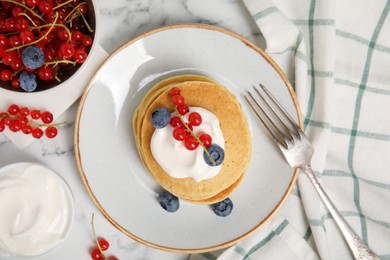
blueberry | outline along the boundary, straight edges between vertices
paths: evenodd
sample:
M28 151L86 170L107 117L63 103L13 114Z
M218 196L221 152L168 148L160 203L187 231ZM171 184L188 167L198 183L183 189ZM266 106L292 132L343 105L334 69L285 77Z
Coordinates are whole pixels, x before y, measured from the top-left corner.
M177 211L180 205L179 200L177 197L167 191L163 191L158 197L158 200L162 208L169 212L173 212Z
M214 212L217 216L224 217L228 216L232 212L233 206L233 204L230 198L227 198L222 201L212 204L211 207Z
M154 128L163 128L169 124L171 118L171 114L169 110L167 108L163 107L159 107L152 113L151 118L151 122Z
M45 56L43 51L39 48L35 46L30 46L26 48L25 48L22 53L22 58L23 64L27 67L31 69L35 69L39 68L44 64L45 60Z
M206 152L204 152L204 159L208 165L212 166L216 166L221 165L224 159L224 152L223 148L218 145L213 143L206 149L214 160L216 164L214 165L212 161L210 159Z
M36 77L33 73L25 71L24 71L20 74L19 79L20 87L24 90L28 92L31 92L35 90L37 86Z

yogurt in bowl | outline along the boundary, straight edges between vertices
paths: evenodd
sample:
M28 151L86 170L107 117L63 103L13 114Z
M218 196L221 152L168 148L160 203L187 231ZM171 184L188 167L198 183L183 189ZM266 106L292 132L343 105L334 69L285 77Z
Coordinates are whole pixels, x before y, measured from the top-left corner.
M61 243L66 237L69 231L73 221L74 211L74 203L72 194L68 185L58 174L38 163L28 163L23 162L9 165L0 169L0 256L7 256L30 257L41 255L51 250Z

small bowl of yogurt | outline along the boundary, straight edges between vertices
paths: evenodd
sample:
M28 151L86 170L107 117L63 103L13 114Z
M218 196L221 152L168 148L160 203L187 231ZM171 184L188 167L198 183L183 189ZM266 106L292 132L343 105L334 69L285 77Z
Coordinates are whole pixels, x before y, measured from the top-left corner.
M74 202L72 193L68 185L60 175L41 164L28 162L22 162L3 166L0 170L0 257L19 257L26 258L38 256L46 253L50 251L60 244L65 239L69 232L74 219Z

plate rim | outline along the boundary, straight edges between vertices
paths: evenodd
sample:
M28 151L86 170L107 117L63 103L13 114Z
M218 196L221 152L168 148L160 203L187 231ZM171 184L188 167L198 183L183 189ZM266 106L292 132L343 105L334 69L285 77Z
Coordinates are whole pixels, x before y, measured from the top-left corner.
M110 54L98 67L90 79L80 99L76 115L74 135L74 146L77 168L85 189L95 205L104 217L110 223L121 232L132 239L142 244L153 248L170 252L189 254L203 253L222 249L233 245L254 233L258 230L274 216L279 210L286 200L292 189L296 181L299 170L297 169L293 170L293 174L286 190L281 198L267 216L250 230L243 234L235 238L225 242L207 247L199 248L179 248L164 246L151 242L136 235L127 230L114 220L110 216L105 210L99 202L94 193L89 185L88 180L84 172L79 147L79 132L81 117L85 102L92 87L92 83L95 79L100 71L110 60L124 49L139 40L148 36L167 30L188 28L193 29L201 29L213 31L225 34L243 42L247 46L251 48L262 56L274 69L281 78L287 89L292 100L297 116L298 124L303 130L303 123L302 116L298 101L293 88L287 77L274 60L258 46L244 37L236 33L224 28L212 25L192 23L179 24L163 26L145 32L125 42Z

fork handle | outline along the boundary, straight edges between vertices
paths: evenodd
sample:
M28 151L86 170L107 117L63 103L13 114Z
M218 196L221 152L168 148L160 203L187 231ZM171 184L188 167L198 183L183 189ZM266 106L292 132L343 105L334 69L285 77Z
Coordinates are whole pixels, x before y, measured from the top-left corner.
M345 220L326 193L322 187L313 173L310 165L301 168L305 173L313 185L319 196L329 211L344 237L355 259L380 259L365 243L353 230L351 227Z

